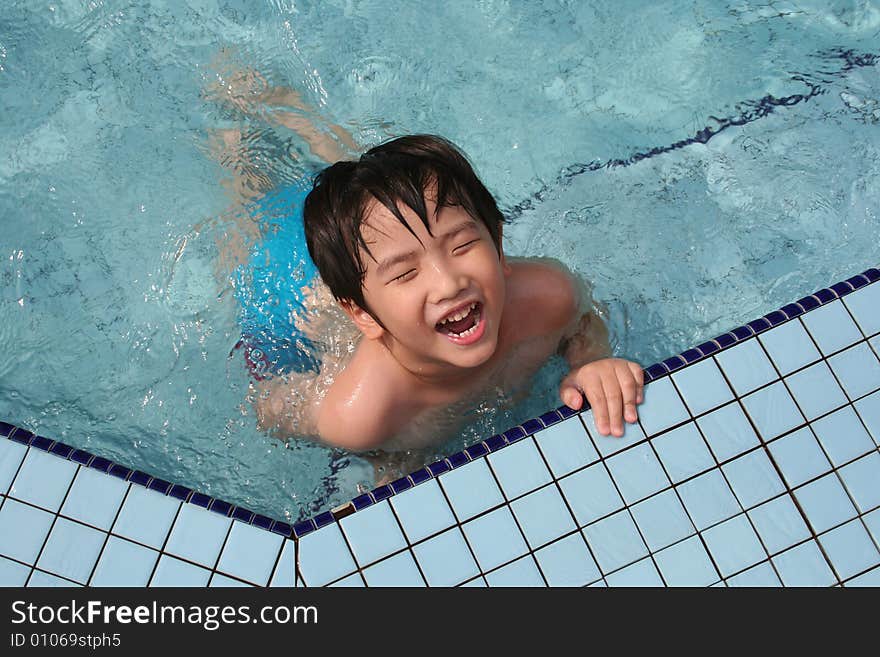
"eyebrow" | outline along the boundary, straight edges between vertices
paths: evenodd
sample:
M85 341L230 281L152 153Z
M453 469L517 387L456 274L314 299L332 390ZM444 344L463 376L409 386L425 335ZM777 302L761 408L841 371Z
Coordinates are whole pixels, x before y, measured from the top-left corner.
M382 276L389 270L402 262L409 260L418 255L417 251L412 250L407 252L396 254L384 260L379 265L377 269L377 275ZM469 228L477 228L476 222L472 219L468 219L457 224L444 234L439 236L439 239L448 239Z

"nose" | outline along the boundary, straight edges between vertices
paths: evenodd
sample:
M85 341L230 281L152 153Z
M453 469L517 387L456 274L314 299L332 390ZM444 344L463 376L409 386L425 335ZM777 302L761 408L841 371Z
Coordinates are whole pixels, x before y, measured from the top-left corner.
M467 276L452 263L445 259L433 259L428 267L431 274L431 302L436 303L458 298L468 286Z

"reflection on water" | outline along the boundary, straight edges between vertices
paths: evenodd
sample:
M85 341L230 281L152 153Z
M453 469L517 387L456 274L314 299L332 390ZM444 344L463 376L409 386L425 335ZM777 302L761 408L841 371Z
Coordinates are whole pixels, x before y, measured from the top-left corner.
M354 153L401 133L443 134L462 146L512 222L504 231L509 255L557 257L595 284L596 297L607 303L615 353L647 365L875 264L880 200L880 85L875 46L880 14L874 2L553 3L402 3L397 9L333 0L259 4L237 0L198 6L157 0L133 7L106 3L36 5L18 0L6 4L0 31L0 149L0 418L276 517L296 519L351 498L374 474L370 462L302 440L280 441L259 431L251 400L259 394L235 345L241 337L230 271L245 260L266 227L247 205L270 190L299 180L332 153ZM463 433L442 449L458 449L554 407L564 364L554 358L535 376L527 400L486 399L470 410ZM330 308L314 320L328 363L352 348L348 329Z

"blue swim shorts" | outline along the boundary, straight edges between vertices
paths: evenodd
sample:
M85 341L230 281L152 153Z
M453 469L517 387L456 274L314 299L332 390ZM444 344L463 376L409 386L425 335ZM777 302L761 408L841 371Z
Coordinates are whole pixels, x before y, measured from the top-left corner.
M315 356L315 347L292 322L292 314L297 311L301 317L304 311L301 288L312 283L319 274L308 253L304 234L303 203L309 191L306 180L271 191L254 203L250 209L262 230L263 238L251 248L249 261L234 270L235 295L241 305L240 320L242 336L236 347L243 349L246 361L253 377L259 381L268 375L319 370L319 363Z

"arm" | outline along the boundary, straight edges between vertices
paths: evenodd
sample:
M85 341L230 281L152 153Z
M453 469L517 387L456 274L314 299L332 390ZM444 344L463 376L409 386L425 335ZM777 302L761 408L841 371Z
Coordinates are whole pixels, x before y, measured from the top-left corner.
M257 426L260 431L269 432L283 440L293 437L317 437L316 417L320 407L321 395L317 393L320 388L315 382L313 377L302 375L293 375L286 377L277 377L255 383L257 397L253 402L257 417Z
M612 356L608 331L605 322L595 309L586 303L580 303L577 308L574 319L571 323L561 339L557 353L564 357L571 370L593 361ZM580 296L581 301L586 297Z
M570 368L569 374L562 380L559 391L562 402L576 410L580 409L585 395L593 411L597 428L604 436L611 432L618 436L623 436L623 419L633 423L637 420L636 405L643 401L643 372L641 367L636 363L612 357L607 328L587 287L582 281L574 277L569 294L575 309L572 321L563 333L558 353L564 357Z

